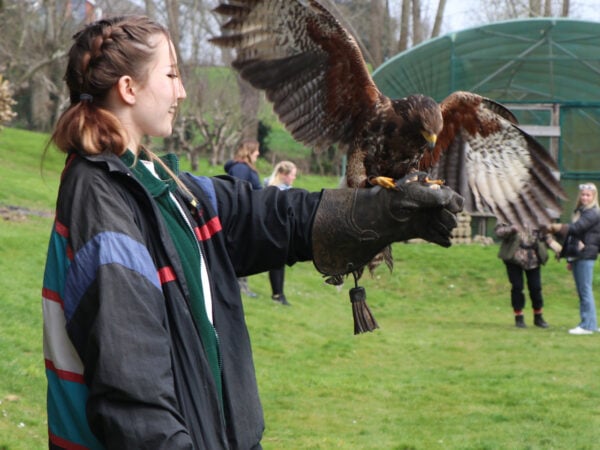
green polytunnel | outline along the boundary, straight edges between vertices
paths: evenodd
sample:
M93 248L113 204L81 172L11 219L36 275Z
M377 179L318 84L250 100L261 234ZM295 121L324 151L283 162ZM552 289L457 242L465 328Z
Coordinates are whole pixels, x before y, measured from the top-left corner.
M580 181L600 181L600 23L558 18L537 18L498 22L451 33L425 42L391 58L373 73L373 78L381 91L394 99L414 93L426 94L441 102L452 91L467 90L491 98L506 105L514 112L523 128L538 139L558 161L561 175L561 182L569 195L567 210L573 205Z

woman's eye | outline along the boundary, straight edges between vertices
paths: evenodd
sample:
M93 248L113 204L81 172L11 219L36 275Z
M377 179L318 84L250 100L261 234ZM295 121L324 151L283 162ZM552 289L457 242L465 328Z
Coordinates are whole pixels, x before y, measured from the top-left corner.
M173 79L178 78L178 74L174 73L169 74L167 75L168 77Z

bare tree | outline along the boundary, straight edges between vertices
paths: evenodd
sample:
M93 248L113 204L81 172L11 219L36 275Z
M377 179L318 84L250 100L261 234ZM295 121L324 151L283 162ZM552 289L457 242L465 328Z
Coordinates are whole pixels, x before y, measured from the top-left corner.
M383 61L383 46L385 27L385 12L383 0L372 0L371 6L370 23L370 37L369 35L370 52L373 59L372 62L374 67L381 65Z
M240 140L240 133L239 128L232 119L233 113L229 111L222 111L210 116L184 116L177 121L171 136L164 140L164 150L180 154L185 154L189 159L192 171L197 171L199 167L199 160L201 156L208 156L210 165L215 166L220 165L231 156L230 152Z
M14 118L16 114L12 110L13 105L16 103L12 97L12 93L9 82L3 79L2 75L0 73L0 131L3 125L9 122Z
M240 132L241 136L241 140L257 140L258 128L258 112L260 100L260 92L249 83L238 76L237 79L240 95L241 119L241 128Z
M423 41L424 39L423 26L421 18L422 14L421 8L421 4L420 0L412 0L412 44L415 45Z
M529 16L532 17L538 17L542 15L541 4L541 0L529 0Z
M401 16L400 23L400 35L398 45L398 51L401 52L408 48L408 43L410 27L410 14L411 0L402 0Z
M439 0L437 9L436 10L436 14L431 35L432 38L436 37L440 35L441 28L444 17L444 12L446 4L446 0Z

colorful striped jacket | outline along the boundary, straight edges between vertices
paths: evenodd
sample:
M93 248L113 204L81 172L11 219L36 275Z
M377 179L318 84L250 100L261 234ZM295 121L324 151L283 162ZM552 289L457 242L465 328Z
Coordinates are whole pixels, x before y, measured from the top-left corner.
M212 297L214 325L218 333L222 360L224 411L220 408L214 384L188 304L186 287L181 265L155 203L121 160L114 155L82 156L75 153L68 156L59 191L55 221L51 234L43 285L44 353L48 386L47 407L50 448L252 449L260 447L264 423L237 277L251 275L298 261L312 259L311 227L321 194L295 190L283 193L276 189L252 190L249 184L229 177L202 178L183 173L180 177L198 199L200 213L194 229L207 263Z

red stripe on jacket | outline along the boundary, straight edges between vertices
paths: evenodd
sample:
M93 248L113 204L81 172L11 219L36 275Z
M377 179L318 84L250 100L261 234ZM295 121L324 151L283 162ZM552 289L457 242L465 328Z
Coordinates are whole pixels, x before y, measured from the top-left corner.
M59 303L64 310L64 303L58 292L51 290L47 288L43 288L42 291L42 295L45 299Z
M74 382L82 384L84 383L84 379L83 375L74 372L58 369L51 360L45 359L45 367L55 373L56 373L59 378L63 380Z
M57 233L61 236L65 238L69 238L69 231L67 227L63 224L57 220L55 220L55 229Z
M168 266L165 266L165 267L158 269L158 276L161 283L162 284L164 284L176 280L176 276L174 271L172 267Z
M49 439L51 443L63 449L68 450L86 450L89 448L67 440L53 434L49 430Z
M222 226L218 217L213 217L215 218L210 219L207 223L200 227L195 227L194 231L198 240L200 241L204 241L208 240L214 235L222 230Z

